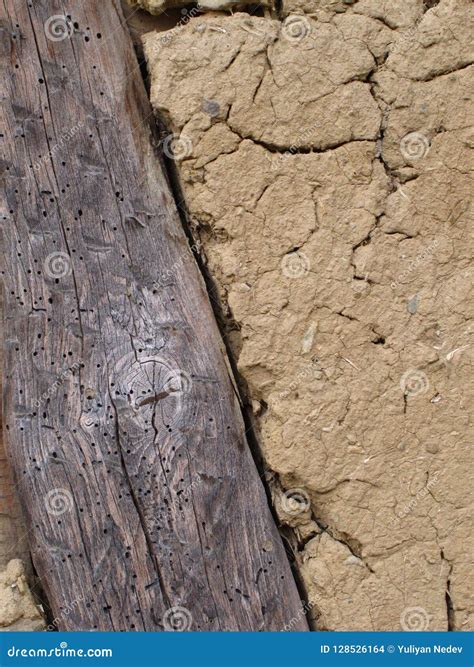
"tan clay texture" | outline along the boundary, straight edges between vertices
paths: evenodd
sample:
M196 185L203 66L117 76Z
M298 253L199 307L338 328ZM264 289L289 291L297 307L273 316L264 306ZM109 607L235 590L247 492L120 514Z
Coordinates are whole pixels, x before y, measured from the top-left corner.
M374 0L284 0L282 21L252 17L245 13L200 16L166 33L149 33L143 38L151 76L151 103L172 134L164 140L165 153L174 157L191 224L218 290L227 319L229 343L252 401L264 458L273 475L275 503L281 522L296 529L295 558L306 586L315 628L334 630L473 630L473 600L469 572L472 562L472 486L470 478L472 438L473 268L473 95L474 4L468 0L412 1ZM163 282L179 280L179 267L164 267Z
M10 561L5 570L0 573L0 631L35 631L44 629L44 621L37 605L36 605L28 586L22 561L16 559Z

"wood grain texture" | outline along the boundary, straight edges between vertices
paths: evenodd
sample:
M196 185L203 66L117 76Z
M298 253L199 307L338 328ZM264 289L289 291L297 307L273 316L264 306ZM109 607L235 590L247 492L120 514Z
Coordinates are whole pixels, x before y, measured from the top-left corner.
M27 537L28 531L23 520L17 492L12 477L12 473L6 451L2 428L3 416L0 406L0 572L5 568L10 560L17 558L23 559L26 570L30 575L30 561ZM3 305L2 294L0 294L0 370L3 366ZM2 378L0 373L0 390L2 386Z
M190 251L154 147L151 113L118 1L67 3L56 0L4 0L2 21L3 89L9 98L2 107L7 130L3 163L7 203L2 219L6 313L5 412L9 451L31 536L32 556L60 630L161 630L180 626L193 630L281 630L294 619L291 630L308 630L298 593L256 469L247 445L239 405L218 331L201 276ZM188 610L174 614L168 610L177 606Z

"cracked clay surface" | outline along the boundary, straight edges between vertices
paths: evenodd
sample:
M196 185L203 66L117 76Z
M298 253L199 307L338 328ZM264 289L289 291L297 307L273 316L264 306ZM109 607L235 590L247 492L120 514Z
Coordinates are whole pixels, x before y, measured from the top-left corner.
M468 0L442 0L438 2L377 0L284 0L280 18L253 17L247 13L201 14L169 31L148 33L143 39L150 72L152 105L174 137L165 139L165 151L174 158L191 226L226 315L228 342L250 398L266 465L275 481L274 498L281 523L295 528L295 560L306 588L315 628L331 630L473 630L473 603L469 572L472 561L471 407L472 403L473 307L472 290L473 94L474 4ZM162 282L179 280L179 267L165 267Z
M0 572L0 631L40 631L44 629L44 620L29 588L22 561L18 559L12 559L4 570Z

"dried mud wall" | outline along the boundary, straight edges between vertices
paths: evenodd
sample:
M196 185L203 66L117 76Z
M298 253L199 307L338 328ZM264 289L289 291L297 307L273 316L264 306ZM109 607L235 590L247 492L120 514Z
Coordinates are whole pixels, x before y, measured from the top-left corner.
M273 484L274 502L282 523L294 528L294 551L316 628L331 630L473 630L469 570L472 553L469 520L472 510L469 400L472 406L472 287L473 95L474 4L468 0L405 0L285 0L280 11L266 17L251 16L248 12L184 14L172 30L147 33L143 39L151 80L151 100L158 117L167 124L163 150L175 162L190 227L215 284L226 319L227 339L252 403L260 444ZM179 266L163 268L162 287L179 279Z

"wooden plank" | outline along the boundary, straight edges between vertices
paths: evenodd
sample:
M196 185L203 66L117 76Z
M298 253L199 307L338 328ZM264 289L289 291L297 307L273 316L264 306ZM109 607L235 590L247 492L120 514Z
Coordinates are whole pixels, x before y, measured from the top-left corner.
M14 485L4 442L2 425L3 421L2 411L0 406L0 571L4 570L10 560L17 558L22 559L28 571L30 565L27 539L27 530L24 524L18 497L17 491ZM3 303L2 294L0 294L0 369L3 365ZM0 392L2 385L2 379L0 374Z
M150 109L118 1L98 2L87 0L71 4L71 16L61 0L4 0L2 49L10 68L3 71L3 88L11 98L3 107L7 132L4 162L7 204L2 223L6 304L5 410L9 452L31 536L32 557L60 630L158 630L180 627L193 630L279 630L296 617L292 630L307 630L298 594L260 479L247 445L238 402L227 367L222 344L202 280L189 248L167 183L155 153Z

